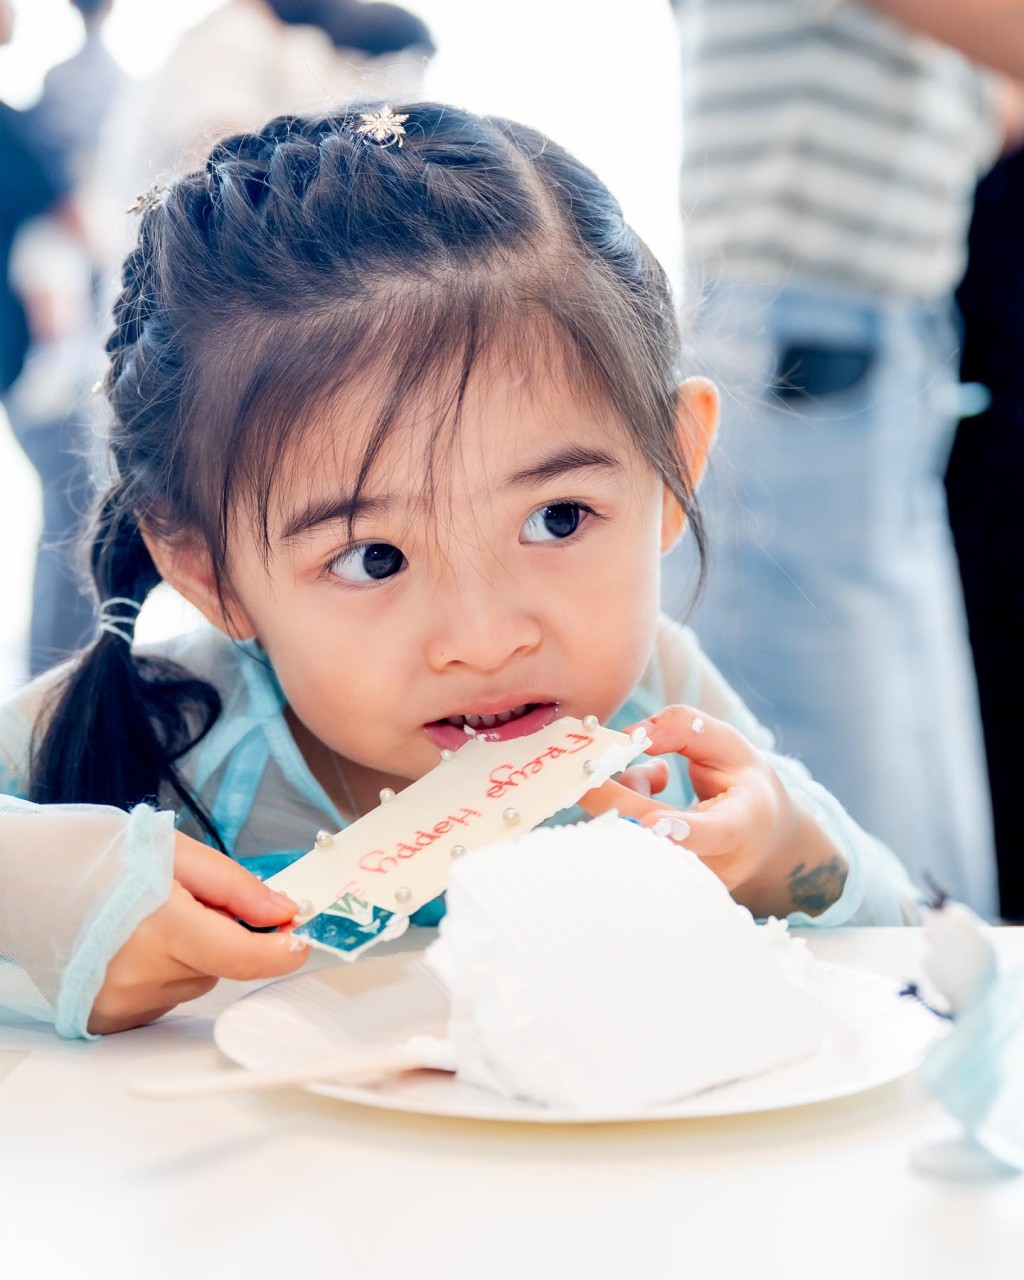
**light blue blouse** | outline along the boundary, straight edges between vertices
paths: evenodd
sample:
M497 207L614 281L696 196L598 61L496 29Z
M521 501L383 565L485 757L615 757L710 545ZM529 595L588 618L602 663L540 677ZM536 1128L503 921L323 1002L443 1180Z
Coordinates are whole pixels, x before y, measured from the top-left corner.
M286 724L284 695L266 656L252 643L235 644L211 629L204 628L159 646L159 652L215 686L222 699L223 712L209 734L178 762L183 778L204 802L233 857L264 879L311 849L318 828L341 829L346 823L307 765ZM920 898L894 854L860 829L831 794L812 780L800 762L772 753L773 740L705 658L692 632L664 617L660 622L656 649L643 679L609 724L620 729L677 702L692 705L734 725L767 754L787 790L826 830L850 868L841 897L815 918L797 911L788 918L793 925L897 924L918 921ZM122 842L112 841L101 877L107 899L114 885L123 901L137 901L138 911L119 914L116 930L106 924L103 899L84 904L82 918L50 950L60 958L60 994L43 991L52 1019L59 1005L58 1031L66 1035L85 1035L85 1024L108 961L139 921L154 909L152 884L169 885L174 845L170 825L142 821L145 805L124 819ZM32 725L45 693L45 677L0 711L0 793L11 798L25 794ZM669 756L670 782L661 799L683 809L695 800L684 758ZM41 989L46 986L5 942L0 914L0 953ZM36 812L48 848L63 807L50 806ZM69 824L62 839L68 847L79 847L94 876L98 851L86 849ZM440 899L415 914L414 924L436 924L445 909ZM0 802L0 833L25 807ZM0 1006L27 1007L12 997L0 963ZM196 822L187 812L177 814L176 827L202 839ZM564 824L585 817L579 810L566 810L551 821ZM74 859L65 859L63 875L82 875ZM40 862L38 875L59 876ZM37 918L35 929L48 929L49 921ZM174 809L171 797L160 797L165 809ZM0 888L4 883L4 863L0 856ZM150 891L133 894L136 882Z

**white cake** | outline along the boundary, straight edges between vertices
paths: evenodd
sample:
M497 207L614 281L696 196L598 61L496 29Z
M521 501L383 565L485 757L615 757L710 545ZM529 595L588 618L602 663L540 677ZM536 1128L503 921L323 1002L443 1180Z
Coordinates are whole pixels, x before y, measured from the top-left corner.
M632 1113L736 1079L758 1074L814 1053L824 1034L825 1014L799 980L810 959L776 921L760 928L693 853L615 816L573 826L541 830L467 854L453 867L440 935L427 952L427 962L451 995L448 1040L417 1046L439 1066L454 1069L462 1080L511 1096L592 1115Z

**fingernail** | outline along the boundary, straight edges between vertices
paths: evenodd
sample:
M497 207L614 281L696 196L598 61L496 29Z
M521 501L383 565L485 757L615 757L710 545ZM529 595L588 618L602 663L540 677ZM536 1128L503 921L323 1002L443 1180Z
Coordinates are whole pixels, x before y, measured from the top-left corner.
M298 904L292 898L285 894L278 891L269 890L270 898L274 905L279 907L283 910L289 911L294 915L298 910Z
M690 825L682 818L676 815L664 815L655 820L650 829L655 835L681 841L689 835L691 830Z
M303 937L293 932L287 932L279 935L282 945L286 947L289 951L297 953L308 949L310 945L308 941Z

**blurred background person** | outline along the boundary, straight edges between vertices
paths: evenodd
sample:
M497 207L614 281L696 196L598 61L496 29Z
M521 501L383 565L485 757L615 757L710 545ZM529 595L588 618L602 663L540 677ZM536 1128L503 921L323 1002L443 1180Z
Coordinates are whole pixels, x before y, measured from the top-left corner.
M89 93L91 54L64 78L65 67L56 68L36 109L19 113L0 105L3 180L0 184L0 252L2 256L0 390L13 431L41 481L43 493L43 519L34 572L29 664L32 675L75 648L91 631L91 607L78 588L70 557L77 517L87 501L83 436L72 408L79 394L81 362L69 349L91 318L89 275L80 219L73 204L74 182L83 152L88 149L86 120L93 122L92 142L98 122ZM7 39L12 34L12 12L8 0L0 0L0 33ZM75 127L55 128L68 114L77 118Z
M94 249L63 220L39 217L19 238L11 274L22 296L32 299L33 335L23 372L7 399L6 410L16 437L40 477L42 497L42 525L34 577L28 673L35 676L88 641L95 623L94 604L75 563L77 536L90 508L92 418L89 388L100 374L105 311L126 243L108 232L119 225L131 233L125 205L156 178L192 165L215 136L259 125L272 114L305 110L358 93L414 92L421 83L423 59L433 48L424 23L394 5L367 5L337 0L229 0L185 34L159 73L150 79L130 82L104 43L103 30L114 0L69 0L84 22L85 38L78 51L46 72L40 97L23 116L26 131L35 146L69 182L83 205L91 206Z
M707 589L693 616L708 652L778 737L780 749L802 758L865 827L890 843L918 880L926 873L987 916L997 909L995 864L976 690L942 482L959 406L952 292L963 268L966 229L975 182L999 151L1002 81L933 37L959 41L970 55L1024 75L1024 27L1019 6L986 0L967 6L956 0L675 0L681 29L684 108L683 212L691 291L704 296L698 324L710 371L730 392L713 471L703 489L714 557ZM685 565L668 574L669 595L681 600Z
M47 70L39 99L27 112L30 123L40 138L57 151L73 181L82 185L90 179L101 128L112 101L124 82L125 74L105 43L104 27L114 7L114 0L69 0L70 5L81 17L85 37L76 53Z
M979 185L969 237L968 268L957 295L964 322L962 378L985 385L991 396L989 408L959 425L946 478L951 523L956 543L978 681L993 808L1001 909L1004 918L1024 923L1024 793L1020 781L1019 729L1024 720L1024 533L1020 522L1024 503L1024 207L1024 149L1018 149L1001 161Z
M132 83L115 105L103 146L97 221L106 234L121 221L126 235L112 246L115 263L132 234L123 212L129 200L163 178L193 169L217 138L257 127L275 115L313 112L358 96L402 99L422 95L424 65L434 47L425 23L396 5L362 5L354 0L227 0L183 33L155 75Z
M104 248L104 330L109 330L109 309L120 288L121 265L135 238L134 210L167 179L199 165L216 139L261 126L274 115L311 113L358 96L397 99L422 96L424 66L434 47L425 24L395 5L365 5L355 0L226 0L183 32L154 74L131 81L114 102L101 143L90 207L95 235Z

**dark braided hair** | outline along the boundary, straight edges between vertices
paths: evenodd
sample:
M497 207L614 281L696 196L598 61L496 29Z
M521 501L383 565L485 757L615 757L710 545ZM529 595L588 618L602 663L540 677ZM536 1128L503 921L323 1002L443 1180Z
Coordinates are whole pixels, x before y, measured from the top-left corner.
M90 555L99 598L123 597L141 603L160 579L140 530L169 541L187 535L205 546L222 601L231 583L226 551L241 510L251 518L265 557L270 556L270 511L275 479L306 431L323 430L321 410L371 378L378 411L356 478L357 495L406 404L428 401L436 425L423 464L429 494L445 428L455 432L470 373L486 353L504 350L529 370L556 359L583 395L611 407L641 453L683 506L703 562L704 538L692 482L676 438L679 334L665 274L595 175L542 134L501 118L481 118L445 105L419 103L394 108L405 117L404 136L382 145L358 130L369 104L323 118L277 117L259 132L233 136L216 145L203 170L183 176L144 208L137 246L124 263L105 387L114 415L108 438L115 480L100 504ZM188 807L211 839L218 840L199 797L190 794L174 765L212 726L221 708L215 690L166 661L133 655L124 640L104 632L79 661L62 687L34 753L30 794L42 802L105 802L123 807L162 795Z

